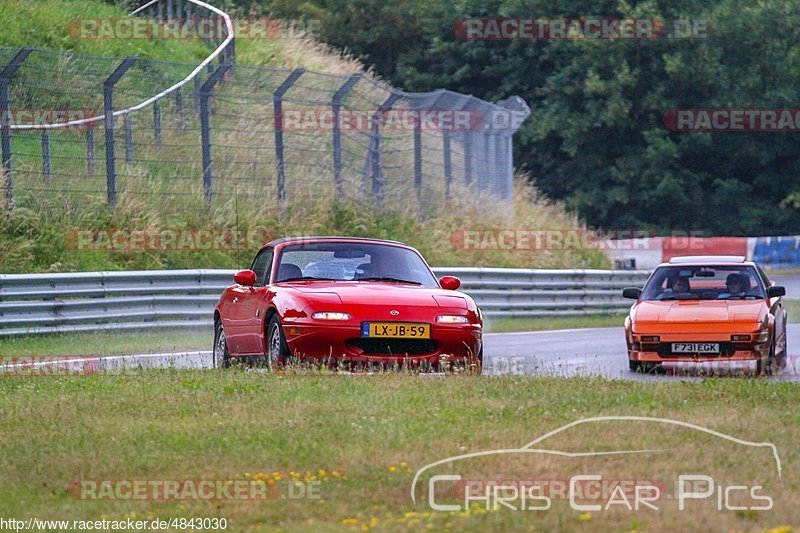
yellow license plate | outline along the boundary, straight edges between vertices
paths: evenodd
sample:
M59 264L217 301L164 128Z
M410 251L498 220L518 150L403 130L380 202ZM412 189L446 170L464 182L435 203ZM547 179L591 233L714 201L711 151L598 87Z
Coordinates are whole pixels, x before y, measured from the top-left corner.
M362 337L377 338L405 338L430 339L430 324L422 323L403 323L381 322L362 323Z

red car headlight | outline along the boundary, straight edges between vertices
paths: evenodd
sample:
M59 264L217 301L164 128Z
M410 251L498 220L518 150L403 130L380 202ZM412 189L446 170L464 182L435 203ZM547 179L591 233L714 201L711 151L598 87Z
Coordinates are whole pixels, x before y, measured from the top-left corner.
M442 324L469 324L469 321L468 317L461 315L440 315L436 317L436 322Z
M350 320L351 316L347 313L343 312L316 312L311 315L313 319L322 320L330 320L339 321Z

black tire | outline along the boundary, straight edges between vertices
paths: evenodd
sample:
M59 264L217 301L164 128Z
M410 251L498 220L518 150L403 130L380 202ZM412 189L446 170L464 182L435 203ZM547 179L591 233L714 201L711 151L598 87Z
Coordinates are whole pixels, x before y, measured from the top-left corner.
M773 339L768 357L758 360L756 364L756 374L759 376L769 376L776 372L778 365L776 361L775 346L777 340Z
M231 367L231 357L227 345L227 343L223 328L220 322L217 322L216 327L212 352L212 363L214 368L219 368L226 369Z
M639 361L629 359L629 370L632 372L639 372L641 366Z
M290 352L288 347L280 320L277 314L271 318L267 328L266 345L266 360L267 368L271 371L282 368L290 356Z

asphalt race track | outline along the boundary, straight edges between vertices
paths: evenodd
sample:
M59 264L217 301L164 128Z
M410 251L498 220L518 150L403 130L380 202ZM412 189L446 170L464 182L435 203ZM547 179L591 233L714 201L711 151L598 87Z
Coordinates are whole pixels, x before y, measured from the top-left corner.
M717 375L752 373L755 368L735 369L731 372L724 368L699 369L695 367L674 369L666 374L646 375L632 373L628 370L623 331L622 327L609 327L551 331L486 334L485 339L485 354L484 375L539 375L560 377L583 376L598 376L615 379L650 380L701 379L711 372ZM78 359L53 363L42 362L32 363L36 368L41 367L45 370L68 369L72 371L116 371L129 368L153 369L170 367L181 368L209 368L212 362L210 351L180 353L131 355ZM769 379L783 381L800 381L800 358L791 352L792 347L800 346L800 324L789 324L789 339L790 355L786 369ZM13 366L4 366L0 370L7 372L13 370ZM30 370L30 365L18 365Z
M697 368L676 368L673 375L644 375L631 373L628 368L623 327L611 327L518 333L487 334L484 342L485 358L484 373L489 375L514 374L565 376L602 376L608 378L651 380L664 380L675 379L677 374L682 378L686 377L700 379L709 373ZM786 369L770 379L800 381L800 363L792 350L800 344L800 324L788 324L788 343L790 354ZM719 374L728 374L725 368L709 369Z

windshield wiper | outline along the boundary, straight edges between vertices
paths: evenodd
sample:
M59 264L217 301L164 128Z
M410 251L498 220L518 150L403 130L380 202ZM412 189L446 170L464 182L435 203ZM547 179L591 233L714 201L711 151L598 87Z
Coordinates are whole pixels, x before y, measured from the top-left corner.
M332 278L328 278L309 276L300 276L298 277L293 277L280 280L277 282L298 281L316 280L329 281L339 281Z
M379 281L390 282L403 283L415 285L422 285L422 283L415 281L407 280L391 277L361 277L355 280L358 281Z

